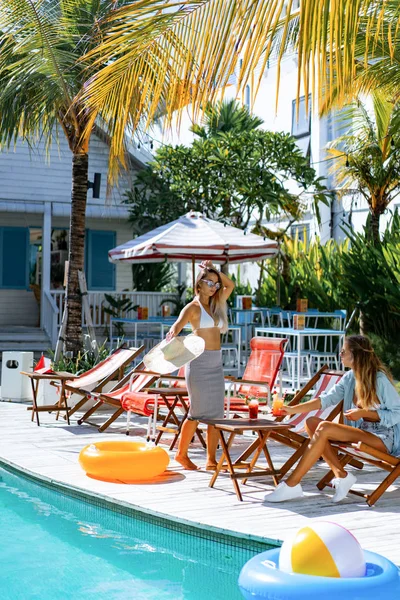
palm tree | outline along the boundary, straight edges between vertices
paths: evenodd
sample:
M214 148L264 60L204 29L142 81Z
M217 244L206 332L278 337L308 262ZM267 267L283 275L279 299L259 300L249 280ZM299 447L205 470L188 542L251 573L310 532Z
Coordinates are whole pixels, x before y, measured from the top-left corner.
M232 131L238 134L247 131L251 131L262 125L264 121L260 118L250 113L247 107L240 105L237 100L233 99L228 101L219 101L214 104L208 102L204 110L203 125L194 124L190 129L198 136L205 139Z
M89 104L96 110L108 104L107 120L112 136L112 152L115 159L122 157L123 133L127 126L134 129L141 121L148 124L161 108L169 123L176 109L192 104L195 117L207 101L215 102L240 62L237 86L241 91L254 76L254 97L271 54L277 57L279 83L279 64L289 45L293 45L298 51L299 94L303 80L306 99L310 88L318 88L318 97L322 103L335 87L337 101L348 101L349 95L355 98L352 87L370 89L380 86L381 76L389 86L387 67L396 72L397 91L400 78L398 43L400 36L400 4L395 0L300 0L300 8L293 10L295 0L183 0L177 5L166 7L165 0L140 0L115 9L98 27L107 27L107 33L92 54L99 69L85 91ZM156 35L151 38L147 35L150 28ZM257 67L258 76L253 75Z
M81 347L82 306L78 280L78 270L84 269L85 216L87 193L89 143L99 111L88 111L79 98L88 76L87 71L88 63L81 60L94 46L98 39L95 27L98 21L110 14L115 7L115 3L105 0L9 0L0 3L0 145L9 145L18 137L31 144L39 139L45 139L48 148L60 131L65 136L72 154L72 181L69 244L69 264L66 303L68 318L66 337L66 350L76 353Z
M382 93L376 92L372 94L373 106L373 115L370 115L364 104L359 100L348 107L343 113L343 123L351 122L351 134L341 136L331 143L328 151L331 156L335 158L331 171L336 177L341 193L355 189L368 203L370 214L366 227L371 239L376 245L380 243L379 229L380 217L394 199L400 192L400 164L399 160L400 144L399 126L400 122L400 104L386 101Z

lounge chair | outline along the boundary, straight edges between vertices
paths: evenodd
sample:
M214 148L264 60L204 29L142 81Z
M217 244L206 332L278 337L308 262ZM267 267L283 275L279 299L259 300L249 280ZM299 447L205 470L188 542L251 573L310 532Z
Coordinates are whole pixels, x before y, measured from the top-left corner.
M388 488L400 475L400 458L378 450L364 443L361 442L352 444L333 444L342 455L340 461L344 467L355 460L370 464L377 467L382 470L389 473L378 486L370 493L354 490L350 490L350 493L364 498L369 506L373 506ZM329 485L334 477L334 473L330 470L319 482L317 486L320 490Z
M291 424L291 429L286 430L279 432L272 432L269 438L292 448L294 452L281 467L277 476L277 480L281 479L301 457L308 445L310 441L306 431L306 420L312 416L318 417L323 420L332 420L341 415L343 403L341 401L338 405L325 409L321 409L310 412L293 415L290 419L285 421L286 424ZM294 397L289 403L290 406L297 405L311 390L315 389L312 399L318 397L323 391L327 391L337 383L343 375L343 372L331 371L327 365L324 365ZM257 439L248 449L242 457L243 461L247 459L256 449L258 442ZM283 416L277 416L272 419L276 422L281 422L286 418ZM355 462L354 465L360 468L360 462Z
M225 408L228 419L232 414L248 413L248 407L246 403L246 396L254 396L258 398L264 398L266 404L269 399L282 363L287 339L258 336L251 339L250 344L251 351L242 379L237 379L230 377L227 378L230 382L228 387Z
M59 389L59 400L56 407L50 407L57 411L57 420L60 411L65 411L65 417L69 425L69 417L82 407L88 401L88 392L94 392L101 391L106 384L111 381L122 377L125 369L144 349L143 345L141 348L118 349L91 369L72 379L63 379L61 382L56 380L49 382ZM72 407L68 407L68 399L72 393L82 396L82 400L80 400ZM48 410L48 407L38 407L42 411ZM45 377L49 379L49 374Z
M138 409L137 413L149 416L149 409L146 404L146 400L151 398L151 396L141 391L154 384L159 377L155 375L146 373L144 369L144 364L141 363L118 382L113 389L107 392L91 392L88 396L96 401L91 408L78 420L78 424L85 423L97 427L100 432L104 431L126 410L122 405L122 399L128 392L134 394L142 393L143 398L143 405L140 411ZM89 420L95 412L106 404L116 409L102 426Z
M278 479L282 478L302 456L310 441L306 431L306 421L311 417L315 417L325 420L333 421L337 416L341 420L343 401L334 406L305 413L294 415L285 423L292 425L291 429L277 433L273 432L270 438L294 449L294 453L289 458L280 469ZM336 371L330 370L328 366L324 365L294 397L289 403L289 406L297 405L310 391L314 389L311 399L317 398L323 392L327 392L340 380L344 373L340 371ZM277 422L283 421L284 417L275 417ZM354 465L360 467L359 462Z
M158 445L164 433L175 434L168 449L172 450L177 442L182 426L187 417L189 410L189 401L187 393L183 366L176 375L160 375L154 372L146 371L149 375L157 376L158 384L146 393L128 391L121 395L121 405L127 412L127 436L129 432L129 425L131 413L149 416L147 437L150 438L150 431L152 431L152 438ZM205 449L206 445L201 430L197 428L195 434ZM160 415L163 422L157 426L156 421ZM166 383L169 387L164 387Z
M156 433L156 420L159 414L160 408L164 408L167 414L163 420L163 425L159 426L160 432L156 440L158 444L163 431L175 432L175 437L170 449L174 446L184 420L188 411L188 403L185 388L184 395L180 393L183 378L178 376L167 376L145 370L143 362L118 383L113 390L105 393L93 393L89 395L96 400L95 404L79 419L78 424L86 423L97 427L100 432L104 432L110 425L126 411L127 415L127 425L126 434L129 435L131 413L148 417L147 432L147 440L155 439ZM98 409L105 405L113 406L116 410L101 426L88 420ZM172 387L167 389L160 387L154 387L154 391L149 391L157 381L161 382L166 380L174 382ZM183 413L183 418L179 421L174 412L178 407ZM172 418L174 422L174 430L166 425ZM200 441L206 446L199 431L198 433ZM179 397L177 393L179 389Z

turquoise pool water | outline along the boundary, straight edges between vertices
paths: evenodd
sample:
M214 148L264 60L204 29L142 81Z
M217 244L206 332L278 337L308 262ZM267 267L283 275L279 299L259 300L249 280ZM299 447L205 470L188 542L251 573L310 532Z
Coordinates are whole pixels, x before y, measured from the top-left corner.
M78 498L71 497L0 467L0 600L216 600L241 600L236 582L241 568L249 558L268 547L259 545L236 544L225 538L222 542L190 534L181 525L172 530L157 519L145 520L139 515L123 514Z

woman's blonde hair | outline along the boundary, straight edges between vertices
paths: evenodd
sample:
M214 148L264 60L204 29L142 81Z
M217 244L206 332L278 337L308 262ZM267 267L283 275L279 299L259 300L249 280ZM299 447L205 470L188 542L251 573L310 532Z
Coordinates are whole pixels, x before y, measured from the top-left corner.
M376 381L378 372L384 372L392 382L392 377L389 371L383 364L374 352L370 341L367 337L360 335L353 335L345 338L348 350L352 353L353 359L352 369L354 373L356 382L355 389L357 398L363 408L368 409L372 408L380 403L379 399L376 392Z
M202 268L197 276L195 283L195 294L198 295L199 291L199 285L202 279L207 279L207 273L214 273L217 277L221 287L215 293L210 299L210 312L213 318L217 323L222 322L221 332L224 333L227 331L228 327L227 304L223 296L224 287L219 273L217 270L208 268Z

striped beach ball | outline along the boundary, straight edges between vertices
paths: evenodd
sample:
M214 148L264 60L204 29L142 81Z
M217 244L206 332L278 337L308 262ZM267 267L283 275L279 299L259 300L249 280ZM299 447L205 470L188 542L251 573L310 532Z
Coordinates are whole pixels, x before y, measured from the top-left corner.
M363 577L366 572L366 565L363 550L354 536L345 528L335 523L324 521L310 521L307 525L300 528L293 537L285 541L281 547L279 559L279 569L285 572L330 577Z

